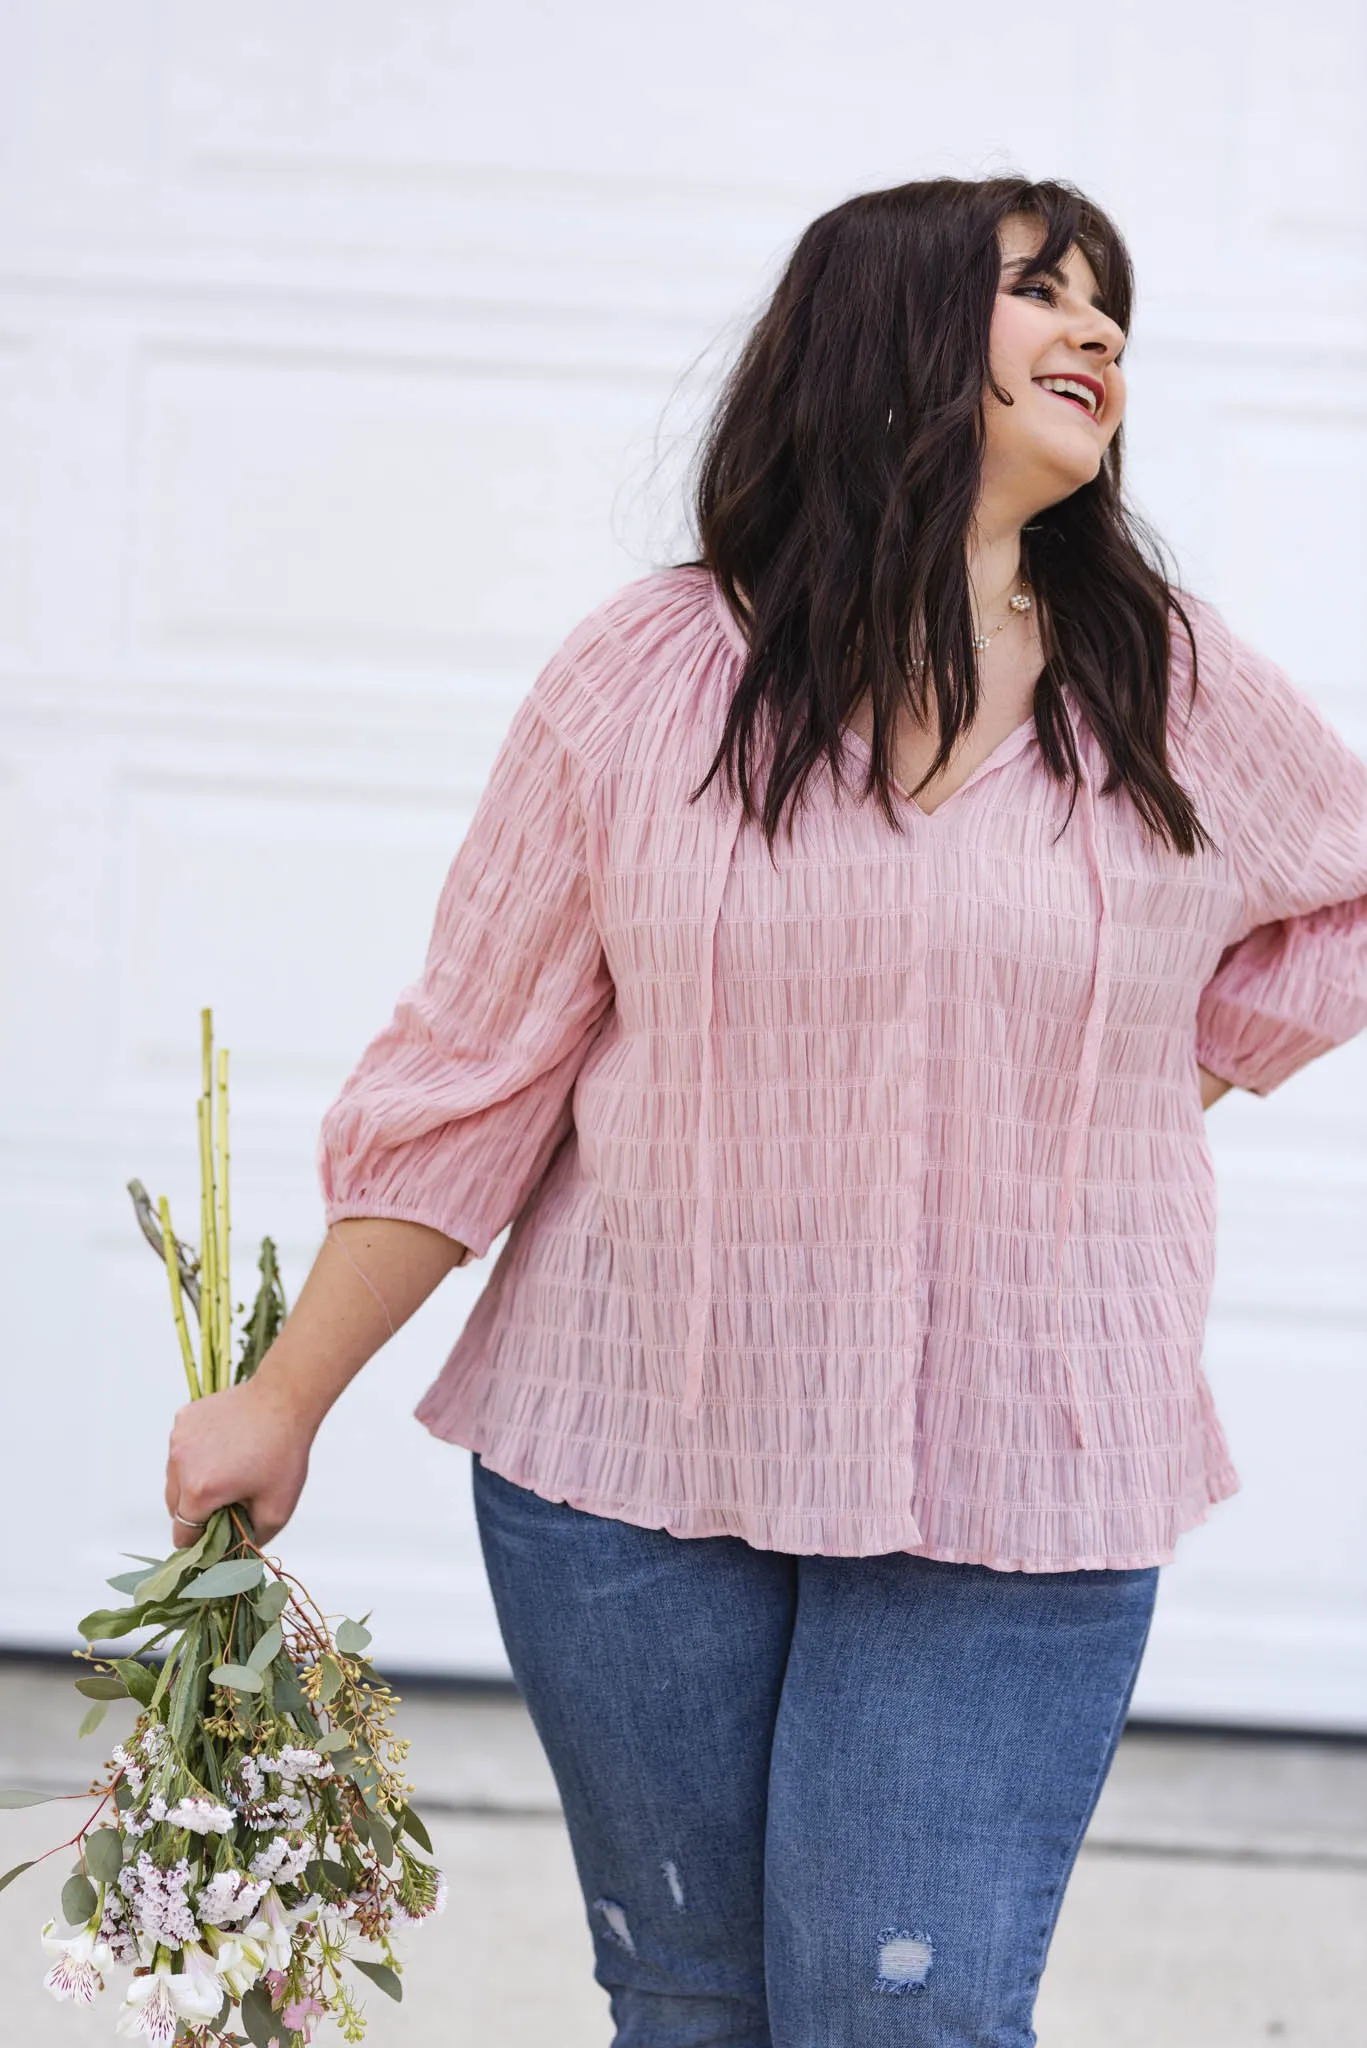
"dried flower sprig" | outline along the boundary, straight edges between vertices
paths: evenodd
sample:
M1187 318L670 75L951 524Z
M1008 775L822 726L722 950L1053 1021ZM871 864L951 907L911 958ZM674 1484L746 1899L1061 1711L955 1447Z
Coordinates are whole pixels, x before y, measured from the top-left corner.
M218 1509L194 1544L107 1581L129 1604L88 1614L78 1626L89 1646L141 1639L126 1656L77 1652L88 1668L75 1684L91 1702L79 1733L93 1732L113 1699L132 1698L139 1710L133 1731L88 1789L96 1804L76 1833L46 1855L74 1848L77 1859L60 1895L64 1927L49 1919L41 1938L53 1960L44 1982L57 1998L88 2004L117 1964L134 1970L115 2031L167 2048L175 2041L193 2048L304 2048L321 2016L332 2015L349 2042L363 2037L364 2013L344 1966L396 1999L403 1992L394 1931L442 1910L446 1889L402 1769L408 1746L391 1733L395 1696L366 1657L371 1638L364 1621L344 1620L334 1630L300 1583L260 1549L244 1507ZM176 1337L192 1399L250 1378L285 1318L286 1304L272 1240L262 1240L257 1294L232 1361L227 1052L213 1056L211 1013L202 1013L202 1089L196 1111L201 1177L201 1244L197 1254L176 1238L165 1197L154 1208L140 1182L129 1183L140 1228L166 1265ZM0 1792L0 1807L37 1804L46 1794ZM187 1300L198 1319L197 1357L185 1308ZM38 1861L5 1872L0 1891Z

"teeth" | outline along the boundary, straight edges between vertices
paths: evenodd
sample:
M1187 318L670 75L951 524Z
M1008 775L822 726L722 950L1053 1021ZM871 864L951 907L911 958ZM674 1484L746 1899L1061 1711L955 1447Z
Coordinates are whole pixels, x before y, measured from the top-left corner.
M1036 380L1045 389L1081 400L1094 417L1097 410L1097 401L1095 393L1089 386L1067 377L1045 377Z

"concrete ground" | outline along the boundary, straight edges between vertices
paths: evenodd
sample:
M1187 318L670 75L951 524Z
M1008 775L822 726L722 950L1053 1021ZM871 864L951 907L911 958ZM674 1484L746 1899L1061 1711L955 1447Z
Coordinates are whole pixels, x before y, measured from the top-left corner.
M1367 1742L1131 1729L1125 1736L1066 1898L1038 2008L1042 2048L1367 2048ZM520 1701L510 1694L413 1689L399 1716L412 1745L408 1767L451 1889L445 1917L410 1936L402 2008L377 1993L367 1998L370 2048L609 2048L607 2001L592 1979L592 1951L553 1785ZM61 1662L0 1662L0 1784L69 1790L85 1784L124 1726L112 1711L96 1738L76 1743L81 1703ZM55 1906L59 1883L35 1870L0 1895L0 2040L27 2048L78 2048L112 2039L114 1996L83 2012L57 2004L40 1988L45 1962L36 1931ZM48 1806L0 1814L0 1870L51 1845L64 1809Z

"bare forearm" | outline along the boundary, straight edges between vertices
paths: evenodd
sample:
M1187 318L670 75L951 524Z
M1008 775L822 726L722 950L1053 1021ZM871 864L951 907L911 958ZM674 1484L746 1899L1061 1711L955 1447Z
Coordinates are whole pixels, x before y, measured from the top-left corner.
M216 1509L235 1500L247 1506L260 1542L269 1542L290 1519L306 1479L313 1438L328 1409L359 1370L424 1301L448 1271L471 1256L467 1248L436 1230L411 1222L353 1218L333 1224L283 1328L251 1379L187 1403L176 1413L168 1452L165 1497L176 1545L191 1544Z
M332 1225L281 1332L263 1358L256 1378L291 1410L311 1435L348 1383L429 1296L454 1265L466 1263L468 1248L426 1225L383 1219L347 1218Z

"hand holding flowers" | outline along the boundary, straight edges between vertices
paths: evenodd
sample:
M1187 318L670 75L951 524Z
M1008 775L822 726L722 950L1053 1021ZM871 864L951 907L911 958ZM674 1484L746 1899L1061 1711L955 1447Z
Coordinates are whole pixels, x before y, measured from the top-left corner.
M187 1540L169 1556L108 1581L128 1604L88 1614L78 1627L90 1645L141 1640L125 1655L80 1654L90 1667L76 1687L93 1702L80 1733L92 1732L115 1697L136 1702L137 1722L90 1790L98 1804L67 1844L78 1858L62 1892L63 1929L49 1919L41 1939L53 1960L44 1981L56 1998L88 2004L117 1965L133 1969L115 2032L167 2048L172 2044L304 2048L319 2017L333 2015L348 2042L361 2039L365 2023L351 1971L398 1999L402 1986L393 1933L442 1909L445 1887L401 1769L408 1746L390 1731L395 1697L367 1659L367 1626L347 1619L333 1632L300 1583L260 1548L290 1516L307 1471L309 1436L276 1384L252 1377L284 1320L285 1301L270 1239L261 1245L260 1282L236 1364L231 1359L226 1053L213 1069L211 1020L205 1011L199 1114L202 1240L198 1256L175 1237L164 1198L155 1214L139 1183L130 1184L142 1229L166 1262L173 1314L192 1402L178 1414L168 1465L167 1502ZM0 1792L0 1805L30 1805L43 1795ZM199 1321L199 1356L191 1342L187 1300ZM30 1866L23 1863L0 1879L0 1890Z

